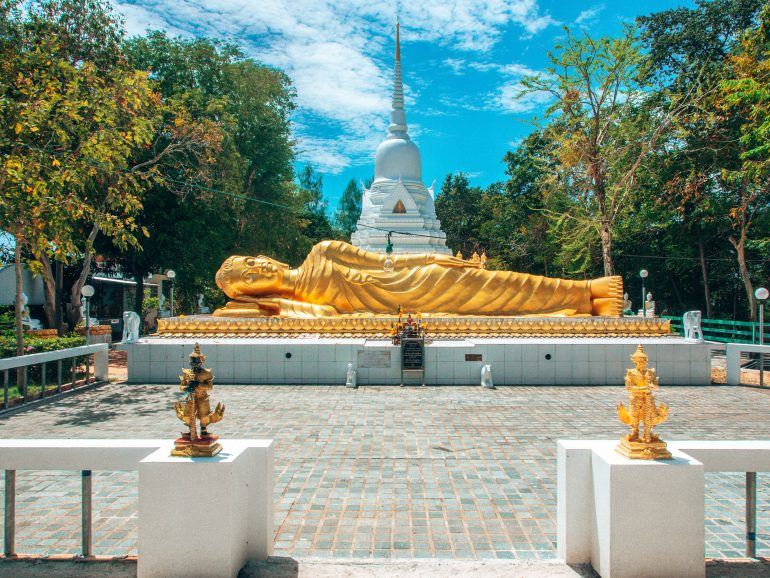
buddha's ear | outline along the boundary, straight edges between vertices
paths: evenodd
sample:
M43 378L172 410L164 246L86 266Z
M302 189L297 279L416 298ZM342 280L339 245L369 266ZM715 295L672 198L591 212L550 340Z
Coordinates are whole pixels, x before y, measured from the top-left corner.
M267 256L262 255L258 255L256 259L268 261L276 266L276 267L284 269L288 269L289 265Z

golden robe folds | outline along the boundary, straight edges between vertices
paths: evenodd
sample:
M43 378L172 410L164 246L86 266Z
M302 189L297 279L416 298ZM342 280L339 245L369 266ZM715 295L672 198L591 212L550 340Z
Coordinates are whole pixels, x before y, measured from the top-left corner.
M340 241L324 241L314 246L305 261L296 269L265 256L252 257L232 256L225 261L216 275L217 285L233 300L213 315L225 317L258 317L268 315L291 317L321 317L328 316L393 314L401 307L403 311L437 315L478 316L517 316L538 315L561 316L620 316L622 309L622 278L608 277L592 280L566 280L506 271L491 271L481 268L480 264L441 254L392 255L394 266L390 273L382 269L386 254L369 252Z

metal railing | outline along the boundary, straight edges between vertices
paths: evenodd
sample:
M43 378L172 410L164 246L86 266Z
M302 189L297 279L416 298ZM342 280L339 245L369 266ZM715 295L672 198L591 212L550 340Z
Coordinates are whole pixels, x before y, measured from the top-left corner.
M16 556L15 546L16 526L16 470L5 470L4 521L4 556L7 558ZM81 470L81 498L82 502L81 515L81 556L86 557L93 556L92 539L92 470Z
M17 470L65 471L80 471L81 483L81 557L93 557L93 470L118 471L137 471L139 460L167 442L160 440L0 440L0 456L4 464L13 468L5 470L4 515L4 557L16 557Z
M710 319L704 318L701 322L705 340L726 343L732 342L737 343L752 344L759 343L760 328L758 322L752 322L717 319ZM661 318L670 320L672 333L683 335L683 325L681 316L661 316ZM765 325L765 342L770 342L770 326Z
M170 454L174 442L156 439L0 439L0 463L5 471L4 518L5 531L3 553L9 558L26 554L16 550L17 486L18 471L79 472L81 480L81 543L79 557L94 558L94 544L99 542L98 526L94 529L93 516L99 519L98 508L93 508L93 472L139 472L143 467L141 462L162 448L160 459L150 462L165 468L165 457ZM250 527L249 550L263 560L270 554L273 537L272 519L274 470L272 440L231 440L226 443L233 456L244 455L244 465L248 464L248 484L242 485L238 491L245 492L237 501L238 507L245 506ZM154 508L159 494L165 496L174 491L175 483L166 484L162 478L154 484L152 475L144 487L139 475L139 495L147 497L146 505L141 498L137 503L138 537L140 543L147 526L155 529L157 517L165 515ZM203 475L211 491L218 494L228 494L235 487L228 476L218 476L214 481L209 477L211 464L222 461L217 457L205 464L190 465L184 476ZM141 558L138 563L152 568L167 562L174 554L163 547L153 551L139 547ZM172 529L179 534L171 538L176 544L189 540L189 524L183 523ZM243 547L247 539L229 537L225 541L224 551L230 552ZM181 569L175 572L179 575L195 575L194 569ZM20 505L23 509L29 502L22 501ZM127 554L115 552L110 556ZM186 458L177 458L181 461L191 461ZM146 572L153 575L162 575L155 572Z
M30 367L40 366L40 388L39 399L45 399L49 383L48 368L50 364L56 363L56 376L55 380L56 388L48 395L57 395L62 393L64 383L64 365L68 366L69 377L68 382L71 389L75 388L79 382L78 373L78 359L84 359L85 373L82 386L108 380L108 344L100 343L53 351L0 359L0 371L3 375L3 395L2 410L7 410L10 406L9 392L12 380L12 372L17 373L16 385L19 389L23 405L29 401L30 393ZM91 375L91 356L94 356L94 370L93 381Z

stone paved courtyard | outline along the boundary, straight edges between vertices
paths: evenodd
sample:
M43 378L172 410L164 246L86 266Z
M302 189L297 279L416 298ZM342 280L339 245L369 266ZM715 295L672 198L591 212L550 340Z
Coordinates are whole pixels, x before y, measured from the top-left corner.
M561 438L617 438L624 431L615 415L615 405L626 396L621 387L503 387L493 391L475 387L364 387L357 390L325 386L217 386L212 397L227 404L226 418L215 430L224 437L271 438L276 440L275 551L276 556L362 558L550 559L555 557L556 475L555 440ZM171 405L177 394L172 386L112 384L35 409L0 418L0 436L7 438L81 437L100 438L173 438L178 429ZM665 439L770 439L770 422L767 418L768 390L718 387L662 387L660 398L672 406L671 419L659 429ZM77 553L79 546L80 479L78 473L18 472L17 552L38 554ZM136 554L136 473L100 472L94 474L95 551L96 555ZM743 475L707 474L707 557L739 557L743 555ZM770 556L770 492L768 476L759 475L758 556Z

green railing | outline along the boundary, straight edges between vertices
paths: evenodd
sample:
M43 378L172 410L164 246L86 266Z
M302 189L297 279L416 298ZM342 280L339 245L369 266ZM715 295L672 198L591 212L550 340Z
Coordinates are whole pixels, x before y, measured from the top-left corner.
M751 322L704 318L702 321L702 326L704 337L708 341L754 344L759 342L759 323L755 322ZM683 325L681 316L660 316L671 321L671 332L683 336ZM766 322L764 339L765 343L770 342L770 328Z

